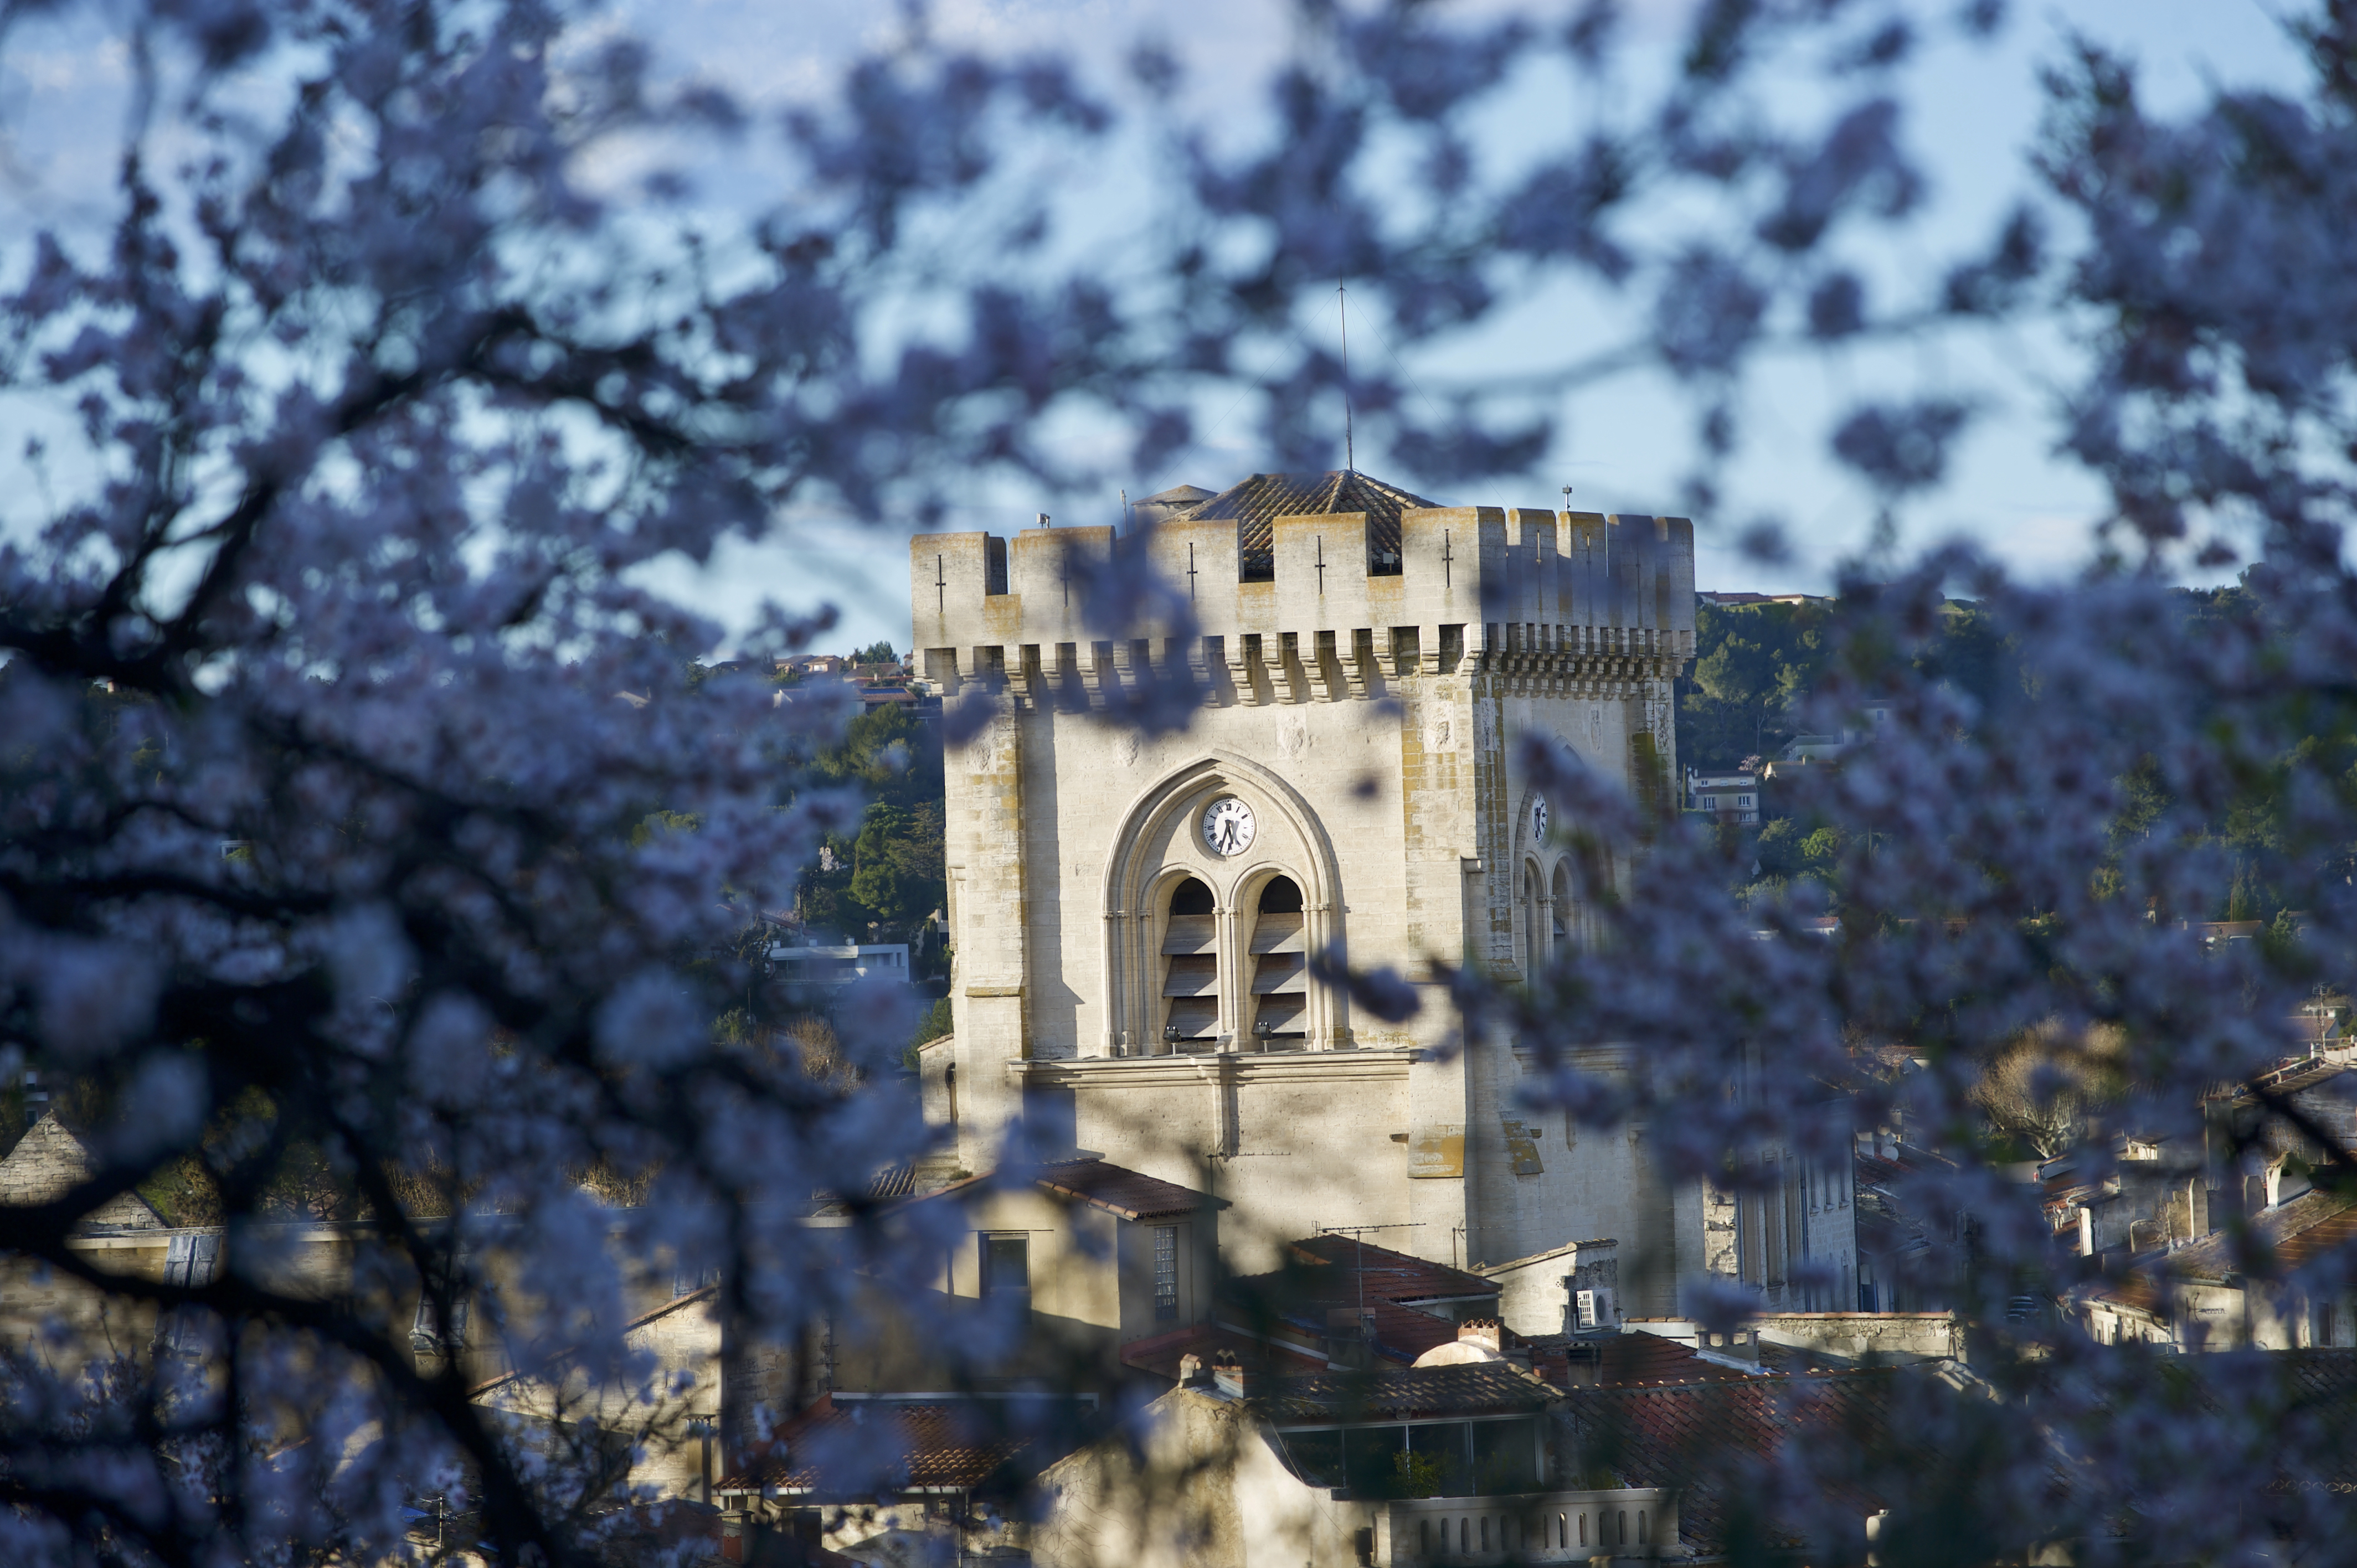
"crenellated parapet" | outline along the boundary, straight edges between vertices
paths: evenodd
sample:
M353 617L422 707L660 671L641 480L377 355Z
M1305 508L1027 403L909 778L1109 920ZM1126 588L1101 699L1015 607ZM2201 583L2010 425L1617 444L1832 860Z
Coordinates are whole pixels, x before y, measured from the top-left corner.
M1006 693L1017 706L1099 707L1129 682L1183 676L1211 689L1215 701L1250 705L1379 699L1394 682L1443 673L1491 676L1508 694L1594 698L1633 695L1641 684L1674 677L1694 653L1693 525L1685 519L1471 507L1405 508L1375 523L1365 511L1280 515L1248 528L1232 517L1179 516L1155 528L1148 547L1155 567L1186 592L1198 627L1140 626L1126 639L1105 640L1087 628L1078 584L1086 565L1103 563L1114 544L1110 528L1035 529L1006 540L982 533L921 534L911 541L912 631L922 672L952 694L975 681Z

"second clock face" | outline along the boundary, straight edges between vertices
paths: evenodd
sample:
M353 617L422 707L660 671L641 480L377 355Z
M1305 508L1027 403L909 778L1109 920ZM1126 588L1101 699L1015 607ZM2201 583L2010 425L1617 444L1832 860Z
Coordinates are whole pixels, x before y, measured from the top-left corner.
M1206 847L1219 855L1231 857L1243 853L1253 843L1256 826L1254 815L1247 803L1234 797L1223 797L1213 801L1204 810L1201 819L1201 833Z

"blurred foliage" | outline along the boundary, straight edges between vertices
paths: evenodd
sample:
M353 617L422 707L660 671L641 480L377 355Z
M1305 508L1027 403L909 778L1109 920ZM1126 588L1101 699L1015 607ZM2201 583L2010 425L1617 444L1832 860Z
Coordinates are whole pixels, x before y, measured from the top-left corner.
M1732 768L1752 755L1769 760L1803 730L1802 714L1829 674L1870 695L1877 689L1873 667L1829 671L1828 657L1846 613L1839 598L1790 605L1697 607L1696 659L1681 689L1677 718L1680 768ZM2201 907L2175 912L2176 918L2212 921L2288 922L2286 811L2305 789L2357 792L2357 736L2343 713L2307 714L2315 731L2267 769L2251 771L2237 800L2188 844L2225 849L2229 866ZM1844 857L1853 849L1871 850L1817 804L1803 808L1794 784L1765 780L1759 825L1729 830L1739 836L1729 845L1733 891L1748 904L1787 897L1803 882L1814 884L1834 913L1841 909ZM1998 722L2011 703L2041 700L2041 679L2020 665L2012 639L1975 602L1954 598L1943 606L1940 631L1908 659L1909 672L1943 684L1970 714ZM2092 874L2099 893L2119 886L2118 860L2172 808L2158 769L2148 761L2115 780L2124 802L2110 826L2111 857ZM2264 612L2259 596L2238 585L2175 593L2185 635L2195 641L2224 639L2251 628ZM2357 845L2348 854L2357 870Z

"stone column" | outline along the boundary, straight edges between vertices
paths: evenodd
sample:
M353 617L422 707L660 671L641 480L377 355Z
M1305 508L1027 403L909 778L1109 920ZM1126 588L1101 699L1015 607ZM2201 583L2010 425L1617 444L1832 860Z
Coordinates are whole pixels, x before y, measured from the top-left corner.
M946 858L960 886L956 906L958 968L952 1000L961 1101L958 1157L967 1170L985 1170L996 1163L998 1144L1022 1113L1019 1089L1010 1081L1006 1064L1028 1056L1026 1022L1028 860L1023 816L1021 718L1002 711L986 721L963 746L949 750L943 766L952 774ZM993 694L978 691L964 701L990 701Z

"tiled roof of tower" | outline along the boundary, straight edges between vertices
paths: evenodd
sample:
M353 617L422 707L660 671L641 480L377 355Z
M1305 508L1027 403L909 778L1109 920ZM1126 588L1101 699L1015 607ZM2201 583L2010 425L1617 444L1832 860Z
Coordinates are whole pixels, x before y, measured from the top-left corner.
M1268 581L1274 573L1274 519L1284 516L1365 513L1369 572L1374 575L1395 575L1400 571L1401 514L1405 510L1430 508L1437 504L1355 470L1310 475L1255 474L1178 516L1189 521L1236 521L1243 581Z
M1183 483L1132 503L1132 515L1143 522L1156 523L1186 512L1203 502L1213 499L1214 492L1190 484Z

